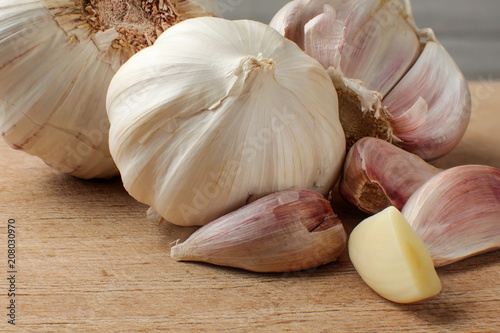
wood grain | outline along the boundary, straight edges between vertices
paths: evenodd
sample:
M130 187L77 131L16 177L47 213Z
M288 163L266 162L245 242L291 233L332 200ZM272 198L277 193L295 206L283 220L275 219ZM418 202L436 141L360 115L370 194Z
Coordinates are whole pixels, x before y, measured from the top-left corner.
M147 219L145 215L147 207L133 200L122 187L120 179L84 181L56 173L36 158L11 149L2 141L0 147L0 243L1 263L0 331L45 332L132 332L160 330L185 331L217 331L228 330L236 332L273 331L306 331L321 332L344 331L393 331L500 332L500 250L438 269L444 289L437 297L415 304L400 305L384 300L369 289L355 272L345 253L339 261L310 271L281 274L259 274L205 264L174 262L169 256L170 244L178 239L184 240L195 229L178 227ZM434 164L444 167L468 163L487 164L500 167L500 82L475 82L470 85L474 103L472 122L464 139L454 151ZM17 266L16 329L7 324L7 233L6 226L9 218L15 219L17 228ZM364 216L337 197L333 200L334 208L350 231Z

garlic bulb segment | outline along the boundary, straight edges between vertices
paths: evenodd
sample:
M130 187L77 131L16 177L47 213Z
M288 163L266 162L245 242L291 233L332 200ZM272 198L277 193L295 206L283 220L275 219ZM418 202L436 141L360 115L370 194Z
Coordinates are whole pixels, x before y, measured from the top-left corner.
M172 247L170 256L178 261L200 261L218 265L235 267L257 272L283 272L310 269L336 260L345 247L347 237L341 222L334 214L329 202L317 192L305 190L288 190L269 195L220 218L200 228L185 241Z
M470 118L471 108L471 99L468 85L464 77L450 56L441 44L435 41L428 41L418 60L410 70L384 99L383 103L393 118L391 122L394 134L401 140L400 144L402 148L418 155L427 160L434 159L443 155L452 150L458 143L465 133Z
M500 170L490 166L472 165L465 165L452 168L442 172L430 179L413 194L403 208L402 212L408 222L416 233L426 245L432 257L436 267L443 266L479 254L500 249Z
M375 214L390 206L395 206L400 211L408 199L417 189L441 170L432 166L417 156L382 140L370 137L365 137L356 142L347 155L340 184L340 192L343 197L363 211L369 214Z
M58 171L82 178L109 177L119 173L109 152L108 141L109 122L106 115L105 102L107 87L117 69L135 52L153 43L157 35L174 23L182 19L190 1L185 1L178 7L176 2L151 1L47 0L3 0L0 4L0 128L3 137L10 146L39 157ZM196 11L200 14L200 6L196 5Z
M266 25L252 21L232 21L216 18L195 18L178 24L164 32L152 47L139 52L118 71L109 87L107 105L111 125L110 134L110 149L122 176L124 186L134 198L153 207L165 220L178 225L203 225L267 194L294 188L314 190L325 195L336 182L345 156L345 139L338 117L337 96L328 74L318 62L304 53L294 44Z
M296 0L289 3L278 12L270 24L286 37L294 41L307 53L317 59L329 72L339 95L340 116L349 148L361 137L371 136L394 143L426 159L434 159L451 150L462 137L469 120L470 110L470 94L465 79L451 57L439 43L430 29L418 29L411 14L410 1L387 0ZM441 103L445 100L452 100L449 104Z
M415 233L401 214L396 208L391 206L381 212L362 221L351 233L348 243L349 256L355 268L367 285L384 298L399 303L410 303L420 301L436 295L442 290L440 280L434 268L431 257L424 244Z

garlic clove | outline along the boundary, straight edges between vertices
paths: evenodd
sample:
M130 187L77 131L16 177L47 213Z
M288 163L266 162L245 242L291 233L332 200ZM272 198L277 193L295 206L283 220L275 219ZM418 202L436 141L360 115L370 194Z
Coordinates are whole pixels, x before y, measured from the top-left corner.
M154 208L165 220L178 225L203 225L268 194L292 188L311 189L326 195L338 179L345 156L345 141L338 115L336 91L327 73L319 63L267 25L252 20L232 21L216 18L195 18L180 23L164 32L153 46L136 54L118 71L109 87L107 103L110 122L110 150L120 170L125 188L134 198Z
M456 146L464 134L470 118L471 108L471 99L469 90L466 80L452 59L441 44L431 39L426 44L424 49L417 62L388 95L383 100L384 105L393 117L391 122L394 134L401 140L400 144L402 148L418 155L427 160L437 158L448 152Z
M323 67L328 68L332 66L337 69L340 65L342 51L345 44L345 25L343 21L337 19L337 13L331 6L325 6L324 12L313 18L304 25L304 51L308 54L312 56L321 63Z
M420 50L420 42L419 37L414 28L408 21L408 16L399 0L378 1L366 0L352 0L346 2L350 4L349 11L345 14L346 36L340 67L346 77L363 82L363 86L372 91L376 91L385 96L413 64L419 56Z
M384 298L399 303L408 303L415 302L429 298L438 294L441 290L440 280L434 268L431 257L423 242L418 237L398 210L394 207L390 207L362 221L351 233L348 243L349 256L355 268L367 285Z
M157 29L161 32L172 24L189 16L191 8L200 14L203 3L211 4L212 0L197 0L195 8L190 6L191 1L144 1L137 7L132 1L114 1L8 0L0 2L0 130L4 139L11 147L39 157L46 163L60 172L82 178L111 177L119 173L109 152L108 141L109 122L106 114L105 101L107 88L117 69L137 51L152 44L157 36ZM145 13L152 7L158 8L160 2L164 4L162 9L153 11L161 16L149 17Z
M390 90L411 66L415 61L420 51L419 37L413 27L407 20L408 16L400 2L396 0L383 1L363 0L352 0L348 1L332 0L308 1L296 0L289 3L278 12L269 24L286 37L294 41L310 55L317 59L327 69L331 67L342 70L346 78L350 78L364 82L363 86L370 90L374 90L384 95ZM340 65L337 58L336 53L341 55Z
M428 180L441 171L426 162L419 157L380 139L366 137L356 142L347 155L340 184L340 192L343 197L363 211L369 214L375 214L390 206L395 206L400 211L408 199L416 190Z
M500 249L500 170L490 166L472 165L451 168L436 175L419 188L409 199L402 210L403 215L416 233L426 245L432 257L436 267L447 265L472 256L486 252Z
M334 261L343 252L347 237L341 222L334 214L329 202L317 192L305 190L289 190L269 195L218 219L200 228L185 241L172 247L171 252L172 258L178 261L201 261L218 265L235 267L257 272L283 272L310 269Z

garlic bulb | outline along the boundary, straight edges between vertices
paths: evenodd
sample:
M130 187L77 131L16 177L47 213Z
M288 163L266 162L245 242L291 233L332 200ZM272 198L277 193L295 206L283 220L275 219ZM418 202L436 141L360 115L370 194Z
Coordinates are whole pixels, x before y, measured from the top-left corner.
M274 192L294 188L315 190L325 195L335 183L345 156L345 138L338 118L337 95L328 74L319 63L267 25L252 21L232 21L216 18L195 18L178 24L164 32L153 46L135 54L117 73L109 86L107 107L110 123L110 151L121 173L124 186L135 199L151 206L167 221L181 225L203 225L254 200Z
M106 177L116 175L118 171L110 155L108 145L109 122L106 115L105 102L107 87L117 69L132 55L141 49L152 44L159 34L171 25L194 15L211 15L203 9L205 4L213 6L213 0L182 1L134 0L125 1L91 0L3 0L0 4L0 129L4 138L10 146L39 157L58 171L83 178Z
M453 60L436 38L431 29L418 29L412 17L409 1L389 0L294 0L280 10L270 24L286 37L294 41L310 55L318 59L329 72L339 94L340 117L346 133L347 142L349 147L362 137L371 136L392 142L425 159L433 159L443 155L455 147L464 134L470 117L471 103L469 89L465 79Z
M340 220L334 215L330 202L317 192L304 190L288 190L269 195L224 216L200 228L185 241L172 247L170 256L177 261L201 261L221 265L235 267L258 272L284 272L310 269L336 260L345 247L347 236Z
M426 245L431 255L436 267L447 265L466 258L483 253L500 249L500 170L494 167L478 165L466 165L452 168L444 171L431 178L412 195L402 209L402 213L415 232Z

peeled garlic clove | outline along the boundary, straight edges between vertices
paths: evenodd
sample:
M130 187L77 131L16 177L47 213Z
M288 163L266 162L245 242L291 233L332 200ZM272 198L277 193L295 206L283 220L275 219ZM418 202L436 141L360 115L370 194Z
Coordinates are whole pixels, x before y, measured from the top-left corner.
M479 254L500 249L500 170L490 166L469 165L452 168L442 172L433 177L415 192L404 206L402 213L413 229L426 245L432 257L436 267L447 265L466 258Z
M469 120L470 110L470 94L464 78L453 60L439 43L430 29L418 29L413 19L409 1L391 0L387 1L375 0L296 0L283 7L271 21L271 25L288 38L294 41L309 54L318 60L327 68L339 95L339 112L349 148L359 139L368 135L397 144L425 159L434 159L450 151L462 137ZM449 105L443 102L450 99Z
M117 69L133 54L155 41L157 32L190 15L190 1L183 1L177 9L177 1L142 1L140 6L134 1L122 1L20 0L3 0L0 4L0 128L3 137L11 147L39 157L56 170L82 178L107 177L117 175L118 171L109 153L108 142L109 123L105 108L105 98L108 85ZM196 1L196 13L201 15L201 1ZM153 7L158 15L152 17L146 10ZM157 8L161 2L163 7Z
M441 44L432 40L427 42L424 49L417 62L388 95L384 98L383 103L394 118L391 122L394 134L401 140L401 147L426 159L434 159L445 154L455 147L463 136L469 122L471 110L471 99L469 90L466 80L450 56Z
M356 142L347 155L340 184L340 192L343 197L363 211L370 214L375 214L390 206L395 206L400 211L408 199L417 189L441 170L427 163L419 157L389 143L375 138L367 137Z
M351 233L348 243L349 256L355 268L367 285L380 295L391 301L401 303L408 303L415 302L429 298L438 294L441 290L440 280L434 268L430 254L423 243L412 229L398 210L394 207L390 207L362 221Z
M347 237L341 222L334 214L329 202L317 192L304 190L289 190L269 195L218 219L200 228L185 241L172 247L170 256L178 261L201 261L218 265L235 267L257 272L283 272L310 269L334 261L343 251Z
M125 188L134 198L154 208L165 220L178 225L203 225L252 201L268 194L292 188L311 189L326 195L338 178L345 155L345 139L338 117L336 92L327 73L319 63L267 25L252 21L232 21L216 18L196 18L179 23L162 34L153 46L136 54L118 71L109 87L107 103L111 125L110 136L110 149L120 171Z

